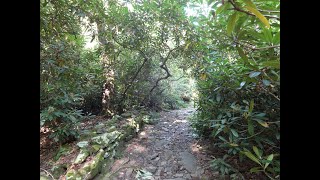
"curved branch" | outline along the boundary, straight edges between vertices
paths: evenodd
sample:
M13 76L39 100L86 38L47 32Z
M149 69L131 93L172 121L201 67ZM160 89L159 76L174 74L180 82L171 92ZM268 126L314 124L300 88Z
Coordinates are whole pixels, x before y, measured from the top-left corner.
M229 1L233 7L233 11L234 10L245 13L246 14L251 16L255 16L255 15L249 12L242 9L237 6L236 5L233 1L234 0L229 0ZM273 18L279 20L280 22L280 18L275 16L266 15L262 15L269 18Z
M46 173L54 180L56 179L54 178L53 175L43 168L40 167L40 170L44 171Z
M167 64L163 64L159 66L166 71L166 76L165 77L161 77L158 79L157 80L155 84L149 92L149 96L153 91L156 87L157 87L159 82L162 80L169 78L171 75L166 65Z
M169 57L173 51L181 47L182 46L184 46L182 45L180 46L178 46L170 50L169 51L167 55L164 59L161 65L160 64L160 68L164 69L166 71L166 75L165 77L161 77L158 79L157 79L156 83L152 88L149 93L149 95L151 94L153 90L157 87L159 82L162 80L169 78L171 76L172 76L169 71L166 65L166 64L169 59ZM168 45L165 42L164 44L170 49ZM163 58L160 54L161 59L163 59Z
M122 96L121 100L124 100L125 97L127 92L132 85L134 81L137 77L140 72L145 64L148 60L147 56L145 55L143 51L139 50L139 51L142 55L144 58L144 60L141 66L140 66L135 74L128 85L127 86L125 90L122 94Z

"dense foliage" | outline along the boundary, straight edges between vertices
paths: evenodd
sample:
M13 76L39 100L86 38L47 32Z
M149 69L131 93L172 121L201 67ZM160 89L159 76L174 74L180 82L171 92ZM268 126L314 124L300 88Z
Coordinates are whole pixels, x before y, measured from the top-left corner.
M184 75L189 67L187 49L185 39L190 38L187 33L189 26L184 17L183 2L175 1L151 2L124 2L110 1L106 2L98 0L88 2L80 1L46 1L41 2L41 24L40 71L41 75L40 118L40 125L51 128L53 132L52 137L57 141L63 142L74 139L77 135L76 127L85 114L91 113L96 114L100 113L109 116L120 113L138 106L143 106L154 109L169 108L173 109L183 105L181 95L191 95L190 90L192 86L188 81L188 75ZM87 48L86 45L92 43L97 44L92 48ZM173 85L172 81L179 85Z
M214 2L210 5L216 10L212 12L213 16L207 17L201 16L193 21L198 22L197 31L202 40L199 44L199 48L202 52L202 60L197 67L199 98L197 102L198 112L193 121L193 125L203 136L213 138L216 145L224 149L227 154L223 161L240 155L240 162L244 156L256 163L249 172L263 172L270 178L279 177L280 169L280 93L280 34L279 1L255 1L254 3L249 0L237 1L225 1L223 5L216 7L221 2ZM214 166L223 159L217 159L212 162ZM221 168L224 174L226 168Z
M100 0L85 1L81 0L63 1L41 0L40 23L40 83L41 87L40 102L40 126L50 128L53 132L50 136L61 143L77 138L77 125L86 115L95 114L112 116L139 106L160 110L164 108L174 109L184 105L184 101L194 100L198 111L192 120L192 125L201 136L212 139L215 144L225 151L226 156L213 160L212 167L220 170L221 174L240 173L227 162L239 156L241 161L248 160L253 162L250 172L260 172L272 179L279 177L280 165L280 33L279 0L214 0L208 1L162 0L154 1L142 0L122 1L112 0L108 1ZM195 95L194 79L199 94ZM92 47L88 48L89 43Z

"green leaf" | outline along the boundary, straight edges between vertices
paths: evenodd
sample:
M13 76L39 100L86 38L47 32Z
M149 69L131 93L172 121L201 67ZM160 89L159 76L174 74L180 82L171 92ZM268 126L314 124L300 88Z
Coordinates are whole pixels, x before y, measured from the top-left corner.
M240 89L244 86L246 82L244 81L240 83Z
M224 138L225 137L219 136L219 140L220 139L225 142L229 142Z
M74 124L77 120L73 115L70 115L69 118Z
M237 18L237 12L235 12L235 13L231 15L228 21L227 28L227 34L230 35L231 35L231 33L233 30L234 29Z
M280 42L280 31L273 36L273 41L272 39L273 44L279 44Z
M237 47L238 52L241 58L244 62L246 65L248 63L248 59L243 50L239 47Z
M249 75L250 79L251 78L255 77L261 74L261 72L251 72Z
M263 79L262 81L265 86L269 86L271 82L268 80Z
M258 71L260 69L257 67L257 63L254 61L250 59L248 59L248 63L249 62L246 66L248 66L250 68Z
M218 129L214 135L214 137L218 135L222 130L221 128L219 129Z
M231 130L232 134L236 137L240 137L239 136L236 130L232 129Z
M254 135L254 127L251 119L248 119L248 131L249 135L252 135L250 136Z
M263 32L265 40L270 43L272 43L273 38L272 35L271 30L266 28L263 28Z
M216 14L218 14L224 12L229 8L231 4L228 2L225 3L225 4L221 6L216 10Z
M253 98L250 102L249 109L249 113L251 113L254 107L254 101Z
M225 6L227 5L225 4L217 8L216 13L217 14L218 14L223 11Z
M257 121L260 125L266 128L270 127L269 126L268 123L262 120L254 118L253 120Z
M259 150L256 146L255 146L253 146L253 150L258 157L260 160L262 155Z
M250 169L250 173L255 173L261 171L262 171L264 170L260 167L254 167Z
M273 67L277 69L280 69L280 61L278 60L272 60L268 61L265 61L260 63L261 66L266 67Z
M266 115L266 113L260 113L255 115L257 117L265 117Z
M219 93L216 97L216 101L219 102L220 102L221 98L220 94Z
M256 7L254 3L250 0L243 0L244 3L248 6L252 8L256 9Z
M271 162L273 160L273 156L275 155L271 154L267 157L267 160ZM270 163L268 161L265 165L264 169L266 169Z
M247 151L243 152L245 155L253 161L259 164L260 166L261 164L258 159L259 158L256 158L250 151Z
M239 17L235 26L234 31L238 33L241 29L241 28L246 21L247 23L248 17L249 16L242 16L241 18L239 14L238 18ZM240 33L243 32L242 30ZM239 33L238 36L239 38Z
M229 143L230 146L234 147L238 147L239 145L235 143Z
M255 15L255 16L259 18L262 23L265 24L266 27L269 28L270 28L270 25L268 20L257 10L251 7L247 6L245 6L246 8L247 9Z

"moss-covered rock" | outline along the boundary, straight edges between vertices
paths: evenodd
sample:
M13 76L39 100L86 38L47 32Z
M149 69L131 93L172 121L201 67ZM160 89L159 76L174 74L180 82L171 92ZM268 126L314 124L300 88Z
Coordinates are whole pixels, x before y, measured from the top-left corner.
M86 179L90 179L97 175L100 172L102 163L103 163L104 155L105 152L101 149L97 155L90 161L84 164L83 167L78 170L82 177Z
M78 173L79 172L73 169L72 169L67 172L65 178L66 176L66 180L82 180L82 178L80 174Z
M99 145L92 145L93 153L98 152L101 148L103 146Z
M82 163L89 155L89 152L87 150L83 149L81 149L79 153L74 162L76 164Z
M103 148L108 146L109 144L113 142L118 138L121 133L118 131L111 131L113 132L108 132L98 136L91 138L93 142L103 146Z
M40 180L50 180L50 178L46 176L42 175L40 175Z
M114 126L112 126L108 128L107 131L108 132L112 132L116 130L117 128Z
M132 113L128 112L126 112L120 115L123 116L121 117L128 118L132 116Z
M42 172L40 172L40 180L51 180L53 179L46 174L47 173Z
M65 176L67 180L79 180L96 178L103 175L96 176L102 171L104 175L108 169L107 167L111 166L112 162L117 151L119 151L120 145L125 143L125 140L128 140L135 136L140 129L144 123L149 117L143 116L142 114L135 116L131 112L124 116L129 117L125 119L119 116L114 116L113 121L107 121L106 123L95 126L95 128L82 134L81 133L82 141L77 144L81 149L77 157L74 162L76 164L81 164L79 170L71 169L67 172ZM126 121L125 124L121 123L120 129L115 126L116 120L118 119L122 119ZM91 154L97 154L89 161L85 162L86 158ZM103 133L98 135L94 132L97 132L97 129L103 129Z
M103 162L104 156L104 150L100 149L98 154L95 155L92 160L87 162L79 169L78 170L72 169L67 172L65 176L66 178L66 180L86 180L91 179L95 176L101 171L101 167Z
M119 144L120 143L116 142L111 145L107 147L107 151L109 151L115 149Z
M100 145L104 147L107 147L109 145L110 141L108 134L109 133L104 133L104 134L91 138L92 142Z
M87 141L81 141L77 143L77 146L81 148L87 147L89 144L89 142Z
M55 179L59 179L60 176L65 173L66 170L68 166L68 164L57 164L59 165L55 165L51 168L52 174Z
M99 124L95 126L95 131L96 129L97 134L101 134L106 132L106 125L102 123Z

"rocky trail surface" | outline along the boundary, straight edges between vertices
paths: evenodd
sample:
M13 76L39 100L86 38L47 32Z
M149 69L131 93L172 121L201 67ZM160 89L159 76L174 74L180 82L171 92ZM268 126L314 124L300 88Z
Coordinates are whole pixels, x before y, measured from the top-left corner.
M191 127L187 119L196 109L190 107L183 109L170 111L166 112L164 111L160 113L160 117L154 125L145 125L142 131L140 131L137 137L128 142L123 153L123 156L114 162L111 172L103 177L100 176L99 179L114 179L123 180L140 179L163 180L183 180L218 179L218 175L211 172L209 165L210 157L206 154L205 149L199 145L198 140L194 139Z

